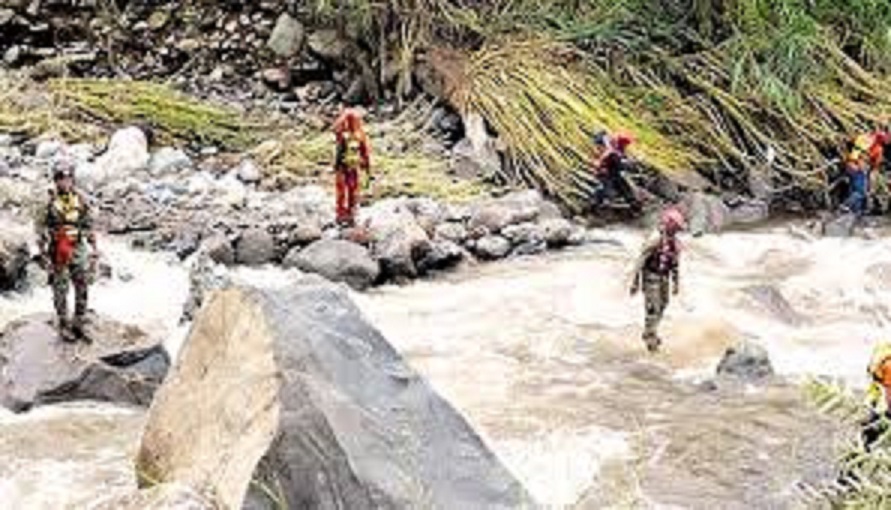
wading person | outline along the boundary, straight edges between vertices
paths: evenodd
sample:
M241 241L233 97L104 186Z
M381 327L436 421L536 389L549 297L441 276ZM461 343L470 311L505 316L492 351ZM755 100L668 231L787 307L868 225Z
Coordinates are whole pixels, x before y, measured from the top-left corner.
M662 342L658 332L658 328L670 299L670 295L676 295L679 291L679 267L680 245L676 235L685 228L685 221L681 212L675 208L670 208L663 213L658 230L646 242L634 266L630 291L632 296L642 289L644 295L645 311L644 329L642 338L649 352L657 352Z
M859 134L853 141L851 148L845 158L845 167L847 172L849 187L849 194L842 207L844 211L853 213L860 217L868 211L873 181L881 177L883 157L885 148L891 141L891 136L886 128L880 128L871 133Z
M335 122L336 148L335 166L336 190L336 203L337 221L342 226L351 226L355 224L355 217L359 203L359 183L360 171L364 171L370 181L370 145L364 130L359 113L352 109L346 109Z
M595 193L594 200L595 205L600 206L609 194L616 194L624 200L635 214L641 211L642 205L633 188L627 180L624 174L629 164L627 150L633 141L631 135L623 134L611 136L604 132L599 132L594 137L594 143L597 156L594 163L594 170L600 185Z
M48 271L60 335L65 339L83 338L88 302L88 287L97 255L96 240L92 227L91 213L88 202L74 186L73 166L66 162L58 164L53 173L55 188L50 195L41 227L41 261ZM74 290L74 319L69 322L68 309L68 293L72 286Z

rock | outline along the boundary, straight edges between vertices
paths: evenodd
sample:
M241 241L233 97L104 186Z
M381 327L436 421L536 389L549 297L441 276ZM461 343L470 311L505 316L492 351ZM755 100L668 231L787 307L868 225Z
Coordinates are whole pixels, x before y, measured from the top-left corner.
M336 30L332 29L315 31L309 36L306 42L311 53L318 58L329 63L341 63L347 58L349 46L349 42L340 36Z
M58 155L63 150L63 144L57 140L47 140L39 142L35 150L35 158L48 160Z
M190 157L186 153L179 149L170 147L163 147L151 155L148 165L149 172L154 176L158 176L186 169L192 166L192 162Z
M293 250L286 258L283 265L289 268L293 267L304 271L318 274L334 282L343 282L358 290L363 290L373 285L381 273L378 262L371 258L369 251L364 247L348 241L340 240L319 240L302 250Z
M544 241L544 231L539 225L529 222L521 224L508 226L503 229L501 235L515 245L540 243Z
M449 162L449 172L461 178L470 179L484 178L492 176L500 170L501 164L498 154L493 150L486 148L479 150L475 149L472 142L468 139L464 138L455 145L452 149Z
M21 287L25 281L27 273L27 267L30 257L29 244L34 242L34 234L28 229L20 225L8 225L4 224L0 232L0 292L15 290Z
M561 219L551 219L542 221L539 225L542 230L544 239L549 247L556 248L565 246L569 244L569 240L573 233L573 225L568 220L560 218Z
M213 502L197 493L194 489L178 484L163 484L151 488L135 491L129 494L110 498L104 497L86 506L91 510L214 510L218 508Z
M13 45L4 52L3 59L7 66L14 66L19 63L22 55L22 47L17 45Z
M472 236L478 237L487 233L493 234L501 232L505 227L525 222L531 222L537 219L545 202L537 191L525 191L509 194L496 200L483 202L475 206L469 220L468 227Z
M465 252L458 244L450 240L440 239L432 242L431 248L421 260L417 264L419 273L423 274L430 271L447 269L454 266L463 260Z
M823 235L827 237L849 237L852 235L857 224L857 218L855 214L851 213L844 213L828 220L823 223Z
M568 238L567 243L571 246L579 246L585 244L588 240L588 233L584 227L578 226L574 226L572 232Z
M451 241L455 243L462 243L468 238L468 233L463 224L454 222L446 222L436 226L434 235L434 239Z
M289 237L289 246L304 246L316 241L322 239L323 232L320 226L312 222L304 222L306 223L301 223L291 230Z
M262 178L262 173L259 167L251 159L244 159L238 167L236 171L239 180L247 184L253 184L259 182Z
M416 262L422 259L430 249L430 240L427 234L417 223L414 216L400 200L383 200L359 212L359 222L371 234L373 255L380 263L383 277L389 279L415 278L418 274Z
M769 219L769 206L766 201L758 200L747 200L733 207L729 211L729 222L733 224L749 225L753 225L765 222Z
M261 74L262 79L265 84L274 90L279 91L284 91L289 87L291 80L291 74L288 69L280 67L272 68L264 70Z
M225 268L214 261L208 254L204 253L196 258L189 272L189 291L180 320L183 323L193 320L195 315L203 303L207 294L213 291L226 288L232 285L232 280Z
M247 197L247 189L242 181L236 175L228 174L217 182L217 190L220 196L216 203L218 205L239 208L244 207Z
M235 252L230 242L226 236L222 234L214 234L203 241L202 248L211 260L217 263L228 265L233 265L235 262Z
M167 248L174 252L180 260L184 260L196 252L201 247L201 232L194 230L185 229L177 231L175 238Z
M489 235L477 240L474 246L474 252L481 258L487 260L492 260L504 258L511 251L511 243L503 237L496 235Z
M515 256L524 256L537 255L545 252L549 249L547 244L543 239L538 241L532 241L523 243L515 247L511 254Z
M235 260L240 264L248 265L252 266L261 265L272 262L276 256L276 246L274 238L266 229L260 228L251 228L243 233L239 238L235 244Z
M761 346L749 341L745 341L736 346L728 348L717 368L718 375L729 376L752 382L771 377L774 373L767 351Z
M719 197L700 192L696 192L687 196L684 200L685 206L684 205L685 216L689 232L694 235L699 235L707 233L715 233L719 232L728 224L729 214L729 210Z
M157 395L148 416L136 463L138 472L157 483L179 483L214 494L220 508L242 508L249 487L266 486L282 500L274 503L253 489L252 508L513 508L536 506L527 493L484 444L463 418L423 380L364 318L342 288L312 277L278 290L231 288L215 294L201 310L172 372Z
M112 178L117 178L128 173L146 168L150 159L147 139L142 130L136 127L129 127L117 131L112 135L106 151L96 159L89 177L95 183L103 183ZM78 179L82 180L84 176L78 172Z
M162 346L151 340L142 330L99 317L91 317L86 331L93 343L73 345L62 341L58 336L51 316L39 315L12 322L0 336L0 405L17 412L23 411L37 405L80 400L93 400L147 406L168 369L169 359Z
M3 26L9 23L16 15L14 10L10 9L2 8L0 11L0 26Z
M282 13L278 18L271 34L267 42L267 46L278 56L288 58L296 55L301 51L305 37L305 29L301 23L286 13Z

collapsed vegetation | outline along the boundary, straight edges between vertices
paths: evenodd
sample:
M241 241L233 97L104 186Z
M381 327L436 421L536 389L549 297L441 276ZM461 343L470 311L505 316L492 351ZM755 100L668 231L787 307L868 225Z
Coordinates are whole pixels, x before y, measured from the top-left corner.
M886 508L891 500L891 440L891 433L886 432L869 451L864 450L859 438L850 438L840 447L839 475L836 480L817 487L803 487L804 501L814 506L830 504L832 508L861 509ZM838 382L819 380L813 380L807 386L810 398L823 413L834 416L846 423L853 430L857 430L868 411L850 388Z
M59 38L91 32L90 42L105 64L92 66L102 75L152 76L155 64L164 79L204 78L218 64L224 81L233 81L233 73L255 73L264 66L287 66L299 86L315 79L335 80L345 100L407 104L422 94L447 102L464 115L481 114L500 139L506 161L501 176L510 181L538 185L570 205L582 203L590 192L590 135L597 129L632 130L639 139L633 152L646 167L688 186L755 195L781 206L828 207L839 170L833 160L851 136L891 117L891 4L881 0L617 0L497 0L486 2L467 0L308 0L289 2L261 2L251 6L194 0L180 3L117 0L98 4L97 28L92 32L80 24L82 7L69 6L70 15L51 18L65 20ZM278 12L286 12L299 22L300 50L291 57L275 57L264 44ZM193 129L193 119L214 126L208 137L232 143L225 120L197 112L175 129ZM168 39L174 43L168 53L156 54ZM115 118L115 113L99 110L99 118ZM89 74L89 66L79 61L78 72ZM152 50L152 65L140 57ZM48 124L52 120L31 118L30 122Z

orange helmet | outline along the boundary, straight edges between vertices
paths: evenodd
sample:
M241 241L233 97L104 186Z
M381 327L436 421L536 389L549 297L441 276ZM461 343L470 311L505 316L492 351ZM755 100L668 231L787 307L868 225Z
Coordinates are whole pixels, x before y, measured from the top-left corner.
M677 232L686 229L686 222L683 214L677 207L671 207L664 211L661 218L661 225L664 230L671 232Z

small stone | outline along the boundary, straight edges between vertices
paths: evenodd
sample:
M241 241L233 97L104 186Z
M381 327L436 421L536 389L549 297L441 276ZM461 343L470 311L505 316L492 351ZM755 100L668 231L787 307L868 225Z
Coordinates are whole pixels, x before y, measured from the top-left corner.
M253 184L259 182L262 178L262 173L259 167L251 159L244 159L237 169L237 176L239 180L247 184Z
M56 140L47 140L39 143L35 152L35 157L39 159L50 159L57 155L62 150L63 144Z
M18 63L21 57L22 52L22 48L20 46L16 45L10 47L4 54L4 61L8 66L12 66Z
M168 147L164 147L154 153L151 157L148 167L151 174L155 176L161 175L165 173L179 170L190 167L192 162L188 155L179 149Z
M148 25L151 30L159 30L165 26L168 22L170 17L170 13L166 11L162 10L157 10L151 14L148 20Z

